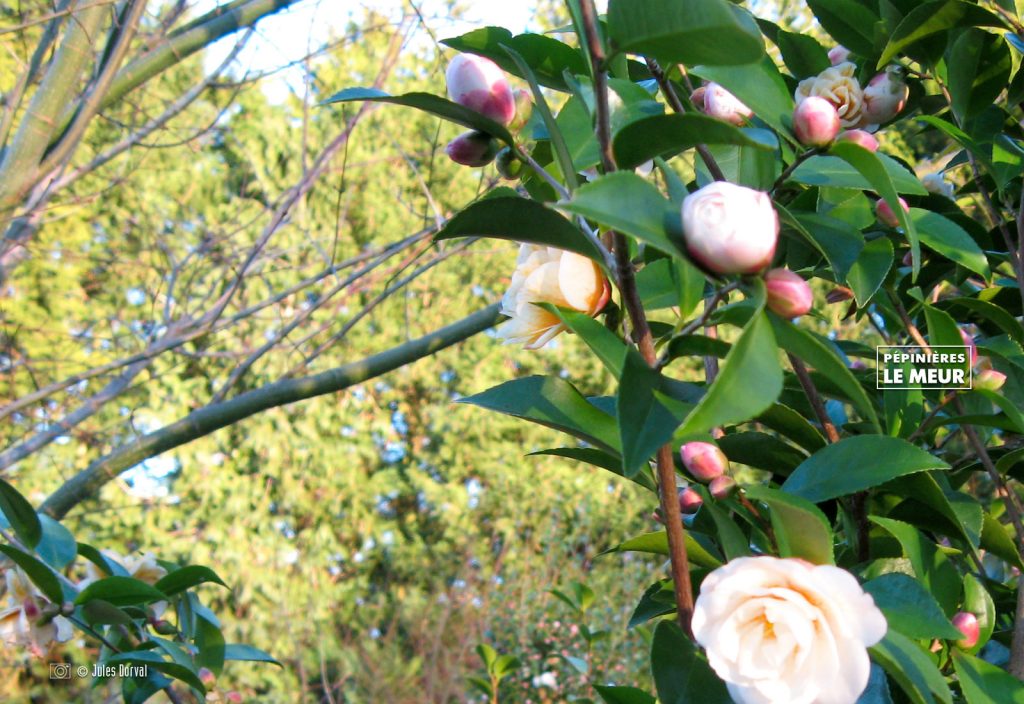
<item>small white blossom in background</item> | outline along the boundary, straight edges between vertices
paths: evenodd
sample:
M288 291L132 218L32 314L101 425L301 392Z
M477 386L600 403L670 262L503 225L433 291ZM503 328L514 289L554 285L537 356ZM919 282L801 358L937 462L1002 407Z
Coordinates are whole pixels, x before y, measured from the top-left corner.
M547 688L552 689L557 689L557 682L556 675L552 672L549 671L532 677L532 684L535 689Z
M944 196L951 199L954 198L955 190L953 184L946 180L942 174L938 173L932 173L924 176L921 179L922 184L927 191L933 194Z
M70 639L72 632L72 624L63 616L56 616L46 623L40 623L43 607L51 604L20 568L13 567L6 570L4 576L6 587L6 607L0 613L0 641L4 646L26 648L34 655L41 657L53 642L64 642Z
M884 616L850 573L831 565L814 565L803 560L763 556L738 558L707 575L695 605L692 626L695 640L705 648L710 666L725 681L736 704L855 704L867 685L871 668L867 648L881 641L888 629Z

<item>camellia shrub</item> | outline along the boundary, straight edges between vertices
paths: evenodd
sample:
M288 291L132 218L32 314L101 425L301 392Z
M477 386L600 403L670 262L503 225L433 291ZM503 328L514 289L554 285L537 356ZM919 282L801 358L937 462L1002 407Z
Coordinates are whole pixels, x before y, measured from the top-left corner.
M1021 191L1022 24L1015 2L808 0L831 45L786 29L727 0L611 0L603 17L589 0L569 0L572 24L560 33L517 35L493 26L449 39L448 97L348 87L325 102L376 101L423 110L470 129L446 148L452 160L473 169L496 163L511 185L494 188L447 220L437 239L484 236L521 242L497 337L545 355L544 346L561 333L576 334L617 382L614 396L588 397L592 380L569 375L516 377L461 401L562 431L564 443L545 452L617 474L657 494L660 530L637 536L614 549L666 555L668 572L637 597L633 623L652 622L651 665L658 702L790 704L876 702L1024 701L1024 631L1018 624L1024 531L1019 480L1024 465L1024 326L1024 204ZM606 703L654 702L654 695L623 682L593 682ZM488 667L493 702L508 668ZM883 349L909 347L913 354L883 356Z

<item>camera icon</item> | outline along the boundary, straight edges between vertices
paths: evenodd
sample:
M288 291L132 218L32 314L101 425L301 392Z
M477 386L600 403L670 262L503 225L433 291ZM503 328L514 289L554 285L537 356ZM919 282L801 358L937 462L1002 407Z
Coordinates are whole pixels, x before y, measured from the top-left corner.
M72 675L70 663L50 663L50 680L70 680Z

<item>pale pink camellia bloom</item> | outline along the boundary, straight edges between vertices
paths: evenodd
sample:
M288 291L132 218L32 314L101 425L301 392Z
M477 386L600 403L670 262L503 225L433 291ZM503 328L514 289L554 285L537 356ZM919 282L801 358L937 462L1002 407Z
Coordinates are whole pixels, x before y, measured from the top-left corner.
M942 174L938 173L930 173L921 178L922 185L930 193L943 196L950 199L954 198L955 192L953 184L946 180Z
M700 494L690 487L686 487L679 490L678 495L678 500L681 513L685 515L693 515L699 510L703 503L703 499Z
M705 85L703 95L704 111L707 115L730 123L739 126L743 125L753 114L752 110L719 84L713 82Z
M959 332L964 345L969 348L970 362L972 367L976 365L978 360L978 354L976 345L972 336L965 330L961 328Z
M698 441L684 443L680 449L681 461L691 475L700 482L707 483L724 474L729 468L728 459L719 447L713 443Z
M831 565L815 565L800 559L761 556L737 558L710 573L704 580L694 610L692 628L695 640L705 648L710 666L724 680L736 704L854 704L867 686L871 663L866 649L882 640L887 630L886 618L849 572Z
M895 117L903 108L909 95L909 89L902 77L902 69L898 67L891 67L873 77L863 91L864 111L864 125L877 125L887 122Z
M848 141L858 145L872 152L876 152L879 147L879 142L872 134L864 130L858 129L843 131L837 138L837 141Z
M849 62L844 62L823 71L817 76L806 79L799 83L794 97L798 104L805 99L811 97L822 97L836 108L842 127L849 129L860 127L863 122L864 98L862 90L856 75L856 66Z
M823 98L815 96L811 96L804 99L796 106L793 117L794 131L799 141L806 146L822 147L831 143L837 136L841 128L841 124L837 110L830 102Z
M7 607L0 612L0 644L9 648L26 648L34 655L41 657L53 642L63 642L69 640L72 634L72 624L62 616L56 616L46 623L39 623L42 607L50 603L20 568L12 567L5 572Z
M470 131L460 135L451 141L445 148L445 152L452 161L459 164L472 167L482 167L493 161L498 151L497 143L487 134L477 131Z
M446 72L446 78L449 98L454 102L473 110L503 125L508 125L516 115L516 99L504 73L493 61L484 57L470 54L459 54L450 62Z
M769 265L774 254L779 234L778 216L767 193L722 181L716 181L687 196L682 203L682 221L686 246L692 257L708 269L721 274L755 273Z
M974 378L973 383L974 388L986 390L995 392L1000 390L1004 385L1007 378L1005 374L993 369L986 369L977 374Z
M961 611L956 614L951 620L954 626L963 634L963 638L956 641L956 645L960 648L965 649L973 648L978 642L980 635L980 627L976 615L972 613Z
M830 63L834 66L847 62L851 53L849 49L841 45L837 45L827 52Z
M896 214L889 204L885 200L881 199L876 203L875 209L878 220L889 227L895 228L900 226L899 220ZM903 198L898 198L899 203L905 212L909 213L910 209L908 205Z
M795 273L785 268L777 268L769 271L765 276L765 280L767 296L767 307L776 314L788 319L798 317L807 313L811 310L813 303L813 296L809 284L801 277Z
M610 284L596 263L582 255L551 247L523 244L520 248L517 264L509 287L502 300L501 314L510 317L496 329L496 335L507 343L523 343L526 349L538 349L567 328L556 315L534 304L547 303L569 308L593 317L604 307L610 297Z

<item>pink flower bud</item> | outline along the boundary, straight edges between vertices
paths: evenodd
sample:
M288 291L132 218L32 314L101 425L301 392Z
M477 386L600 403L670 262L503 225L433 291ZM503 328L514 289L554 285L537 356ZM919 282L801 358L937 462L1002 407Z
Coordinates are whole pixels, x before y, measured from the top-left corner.
M970 363L972 367L977 364L978 354L976 346L973 337L963 329L960 329L959 332L965 346L969 348L970 359Z
M833 304L846 301L852 299L854 296L853 291L846 287L839 286L834 288L826 294L826 303Z
M900 224L896 214L885 200L879 200L876 204L876 215L879 221L888 226L894 228L899 227ZM910 208L902 198L898 198L899 202L905 212L909 213Z
M712 497L717 500L723 500L734 494L737 488L737 483L731 476L723 475L712 480L709 485L709 491Z
M753 111L719 84L710 82L705 88L704 97L704 112L709 116L720 119L738 126L742 125L753 115Z
M30 621L36 621L41 615L41 610L33 597L28 597L23 600L22 609L26 618Z
M799 141L806 146L824 146L832 142L841 129L840 119L836 108L827 100L820 97L812 96L801 100L795 109L793 118L794 130Z
M722 450L716 444L705 442L696 441L684 444L680 450L681 459L688 472L697 480L706 483L724 474L729 469L729 462Z
M843 63L849 60L850 52L848 49L841 45L837 45L828 51L828 57L832 66L835 66Z
M691 93L690 100L693 104L698 109L703 111L705 103L705 97L707 89L706 86L700 86Z
M470 109L474 110L503 125L508 125L516 115L516 100L504 73L494 62L486 58L470 54L459 54L450 63L446 72L448 94L451 100Z
M974 647L978 642L980 635L980 627L977 618L973 613L961 611L956 614L952 619L953 625L962 633L964 637L956 641L956 645L960 648L967 649Z
M879 144L876 138L870 133L864 130L859 129L843 131L837 138L837 141L848 141L858 145L872 152L876 152L879 148Z
M203 667L198 670L198 676L200 680L207 689L209 689L213 687L216 681L216 676L210 669Z
M903 108L909 95L909 89L902 76L902 67L890 67L884 72L876 75L863 90L864 103L863 124L882 124L894 118Z
M810 286L798 275L787 269L778 268L769 271L765 276L765 281L767 293L767 305L770 310L787 319L797 317L807 313L811 310L813 298Z
M678 498L681 513L685 515L691 515L696 513L701 507L703 500L699 493L689 487L680 490Z
M488 135L482 132L470 131L458 136L447 145L445 151L451 160L459 164L472 167L480 167L489 164L494 158L498 150L496 142Z
M652 512L649 516L650 519L664 526L664 521L660 513L660 509Z
M988 369L981 372L975 376L973 382L974 388L992 391L997 391L1001 389L1006 381L1006 375L993 369Z
M508 125L509 131L516 132L524 126L531 116L533 107L532 96L529 90L521 89L514 90L515 108L515 117Z
M242 704L243 700L242 695L238 692L233 690L228 692L224 694L225 701L231 704Z
M692 257L708 269L723 274L754 273L769 265L774 254L779 232L779 222L769 194L718 180L685 197L682 207L682 222L687 249Z

